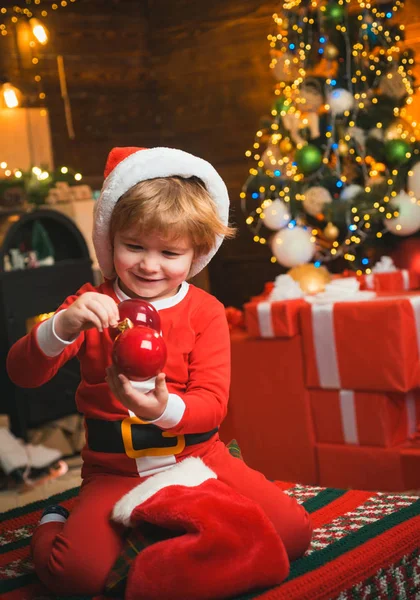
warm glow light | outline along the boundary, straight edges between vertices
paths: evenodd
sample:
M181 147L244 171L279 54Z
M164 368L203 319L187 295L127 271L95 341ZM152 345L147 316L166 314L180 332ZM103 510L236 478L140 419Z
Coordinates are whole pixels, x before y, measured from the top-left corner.
M82 174L78 173L77 172L74 176L74 178L76 181L80 181L82 178Z
M40 44L45 45L48 41L48 31L44 26L39 20L35 18L31 18L29 22L31 26L33 34L36 38Z
M18 107L20 103L19 99L20 93L18 89L7 82L3 84L2 88L2 92L4 103L7 108L14 108Z

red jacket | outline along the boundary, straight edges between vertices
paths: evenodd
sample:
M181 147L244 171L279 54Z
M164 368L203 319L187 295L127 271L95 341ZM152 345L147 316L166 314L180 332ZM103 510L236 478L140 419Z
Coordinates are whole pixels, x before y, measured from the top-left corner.
M209 294L190 284L178 302L175 298L171 306L161 308L156 304L161 318L162 334L167 345L168 357L165 369L167 385L170 395L183 408L183 414L176 423L167 418L162 428L158 420L154 423L166 431L177 435L206 432L219 426L226 414L230 381L230 345L229 332L223 305ZM84 331L57 356L49 357L41 350L37 337L38 324L32 331L13 345L8 354L7 365L9 376L16 385L23 387L38 387L51 379L65 362L77 355L81 369L81 381L76 393L77 409L88 419L111 421L121 421L129 416L128 411L111 392L105 380L105 368L111 364L112 342L107 330L102 333L95 329ZM97 452L89 449L89 438L82 454L85 463L83 474L94 472L117 472L144 475L153 465L142 466L141 460L130 458L124 453ZM80 295L91 290L111 296L116 302L120 301L111 282L107 281L96 288L89 284L84 285L75 295L68 297L58 310L66 308ZM175 457L170 457L172 462L191 454L203 454L210 442L204 442L184 447L183 451ZM156 464L157 469L164 468Z

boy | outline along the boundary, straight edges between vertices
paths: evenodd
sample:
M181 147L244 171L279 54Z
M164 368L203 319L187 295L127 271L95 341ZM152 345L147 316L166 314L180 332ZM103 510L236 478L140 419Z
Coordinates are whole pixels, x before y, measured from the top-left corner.
M77 355L81 365L81 380L76 397L78 409L85 415L87 443L83 451L82 485L78 501L70 516L60 507L51 507L42 518L32 542L35 567L40 579L54 592L70 594L99 594L103 589L109 572L121 550L123 528L109 520L114 505L144 478L169 468L187 457L199 457L224 483L261 506L282 539L290 560L299 557L309 545L311 530L308 516L302 507L242 461L232 457L218 436L218 428L226 413L230 372L230 342L224 307L213 296L185 282L209 262L225 236L232 237L233 231L228 225L228 194L224 182L208 162L179 150L166 148L116 148L110 152L105 171L105 182L96 208L93 237L98 260L106 282L96 288L88 284L66 300L51 319L40 324L11 348L8 358L8 373L16 385L34 388L48 381L67 360ZM163 335L169 352L164 374L159 374L151 387L137 386L115 370L111 363L112 343L107 329L118 322L118 303L130 297L139 297L151 302L160 313Z

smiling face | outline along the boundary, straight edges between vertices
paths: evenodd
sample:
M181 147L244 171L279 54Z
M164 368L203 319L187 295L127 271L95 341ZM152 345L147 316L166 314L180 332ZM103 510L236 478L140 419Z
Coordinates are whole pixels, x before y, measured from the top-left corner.
M165 239L155 234L139 234L135 227L121 231L117 231L114 238L114 265L122 291L131 297L138 297L151 301L169 297L177 293L180 285L187 277L194 257L194 251L191 241L187 238L172 240Z

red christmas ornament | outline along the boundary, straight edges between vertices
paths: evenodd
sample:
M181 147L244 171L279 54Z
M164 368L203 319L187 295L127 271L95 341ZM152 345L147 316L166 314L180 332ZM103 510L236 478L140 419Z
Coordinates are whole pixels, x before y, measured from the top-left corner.
M160 333L161 327L160 315L153 305L144 300L134 298L123 301L118 305L120 320L116 327L110 327L109 330L110 337L114 340L122 331L137 326L146 326L151 328Z
M162 370L165 364L167 355L166 345L161 335L152 328L143 326L138 326L127 329L118 335L114 342L112 354L112 361L119 372L123 374L129 379L135 381L144 381L158 375Z

